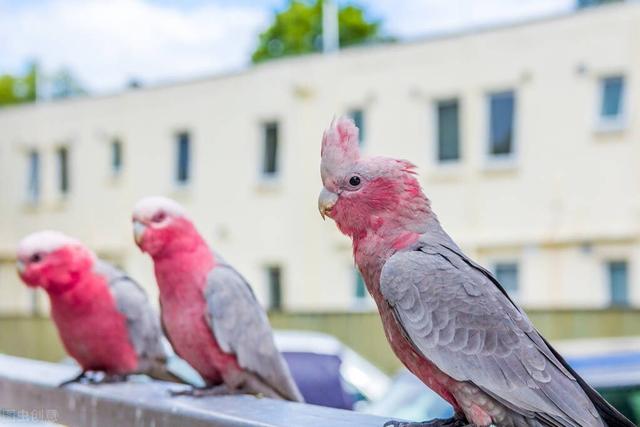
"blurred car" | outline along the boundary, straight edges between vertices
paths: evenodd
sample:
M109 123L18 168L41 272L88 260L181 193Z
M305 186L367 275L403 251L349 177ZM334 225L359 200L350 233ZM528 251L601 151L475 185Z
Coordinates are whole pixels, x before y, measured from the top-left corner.
M405 420L422 421L438 418L450 418L454 413L452 407L442 398L430 389L415 376L403 367L394 377L392 383L383 398L357 408L364 413Z
M356 404L363 401L376 401L382 399L391 384L390 378L378 368L334 337L324 333L304 331L275 331L275 339L277 347L282 353L289 366L295 380L307 403L343 409L353 409Z
M627 417L636 424L640 424L640 337L626 337L622 338L586 339L559 342L555 344L556 349L561 353L572 367L608 401Z
M613 338L576 340L556 342L554 346L577 372L615 407L636 424L640 423L640 337L631 338ZM383 398L362 408L363 412L388 417L419 421L437 418L447 418L454 414L450 405L427 387L416 377L404 368L394 378L392 384Z

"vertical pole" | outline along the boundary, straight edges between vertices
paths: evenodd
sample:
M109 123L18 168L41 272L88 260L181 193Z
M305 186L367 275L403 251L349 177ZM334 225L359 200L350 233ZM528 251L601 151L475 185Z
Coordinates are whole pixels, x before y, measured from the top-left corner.
M323 0L322 15L322 37L323 53L330 53L339 50L339 33L338 12L338 8L334 0Z

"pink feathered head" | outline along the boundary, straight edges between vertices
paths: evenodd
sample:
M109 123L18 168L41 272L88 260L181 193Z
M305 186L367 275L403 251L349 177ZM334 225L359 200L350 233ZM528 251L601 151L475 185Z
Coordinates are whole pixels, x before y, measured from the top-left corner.
M351 118L343 116L333 120L330 126L325 131L323 135L321 151L321 174L323 181L328 178L338 176L352 165L358 161L360 157L359 144L359 130Z

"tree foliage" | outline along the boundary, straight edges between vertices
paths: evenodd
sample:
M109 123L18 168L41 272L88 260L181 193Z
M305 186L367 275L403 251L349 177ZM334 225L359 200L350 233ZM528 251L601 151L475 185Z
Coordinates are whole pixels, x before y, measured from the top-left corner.
M35 102L37 92L36 87L37 83L37 67L35 63L32 63L29 67L26 73L21 76L15 76L8 74L0 75L0 106L17 104L31 102Z
M0 106L5 106L18 104L35 102L38 98L52 98L54 99L72 97L86 94L86 91L70 70L63 68L56 72L50 75L44 75L40 70L37 64L33 62L28 67L27 71L23 75L0 74Z
M48 79L52 98L56 99L73 97L87 94L86 90L85 90L70 70L66 68L62 68Z
M287 9L276 14L270 27L260 35L259 45L251 57L254 63L287 56L315 52L322 50L322 0L311 2L300 0L292 0ZM381 41L379 21L368 21L362 9L352 5L339 8L338 14L339 32L339 42L341 47L377 41Z

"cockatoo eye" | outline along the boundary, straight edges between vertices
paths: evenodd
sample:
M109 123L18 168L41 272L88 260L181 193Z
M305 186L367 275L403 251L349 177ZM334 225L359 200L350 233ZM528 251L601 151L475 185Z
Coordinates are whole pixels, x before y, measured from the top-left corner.
M34 253L29 259L30 262L33 263L37 263L41 261L42 259L42 255L39 253Z
M355 175L349 179L349 185L352 187L358 187L361 183L361 179L359 176Z
M165 212L159 212L155 214L154 215L151 220L156 223L162 222L166 217L166 216Z

